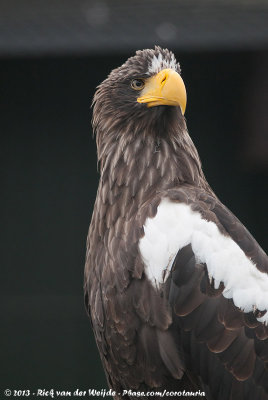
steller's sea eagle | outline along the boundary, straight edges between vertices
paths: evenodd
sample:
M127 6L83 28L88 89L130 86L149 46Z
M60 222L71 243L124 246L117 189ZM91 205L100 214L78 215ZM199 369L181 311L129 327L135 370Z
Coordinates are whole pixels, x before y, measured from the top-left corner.
M186 91L175 56L169 50L156 47L137 52L120 67L114 70L99 86L93 100L93 127L96 134L98 158L100 165L100 181L88 237L85 273L85 301L108 382L115 399L186 398L193 395L212 400L263 400L268 398L268 257L243 225L218 199L205 179L197 151L188 133L184 116L186 104Z

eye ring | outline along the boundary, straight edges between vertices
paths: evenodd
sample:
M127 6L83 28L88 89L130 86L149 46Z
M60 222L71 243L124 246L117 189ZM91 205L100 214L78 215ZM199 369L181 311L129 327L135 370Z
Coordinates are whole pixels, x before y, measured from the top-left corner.
M137 90L141 90L143 89L145 85L145 81L142 79L134 79L131 81L131 85L132 89Z

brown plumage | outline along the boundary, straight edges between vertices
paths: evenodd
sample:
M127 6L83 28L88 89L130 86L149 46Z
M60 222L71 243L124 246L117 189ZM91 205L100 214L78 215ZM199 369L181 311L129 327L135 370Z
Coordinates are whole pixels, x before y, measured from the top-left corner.
M157 216L162 199L169 199L170 203L189 207L195 216L215 226L220 239L236 243L242 251L244 259L252 263L253 270L268 273L268 258L246 229L217 198L205 179L197 151L187 131L185 120L180 106L163 104L150 106L138 102L152 77L157 79L162 70L167 70L167 80L171 69L180 75L180 68L171 52L158 47L154 49L139 51L122 66L114 70L98 88L94 97L93 126L96 134L98 157L100 164L100 182L88 237L85 276L85 303L90 316L97 344L106 374L109 386L117 392L116 399L134 399L139 397L129 393L122 398L123 390L163 392L167 391L205 392L206 399L249 399L268 399L268 327L259 319L266 315L266 309L260 310L250 303L250 312L243 312L239 296L235 299L227 295L224 279L216 286L216 277L211 272L210 267L196 253L196 243L189 241L179 249L172 263L171 272L164 264L161 284L155 284L150 277L141 246L141 239L147 235L145 228L146 223ZM255 273L249 272L249 280L255 284ZM144 89L133 88L133 84L146 85ZM216 262L222 262L216 253ZM160 85L167 85L163 78ZM232 289L235 294L235 280Z

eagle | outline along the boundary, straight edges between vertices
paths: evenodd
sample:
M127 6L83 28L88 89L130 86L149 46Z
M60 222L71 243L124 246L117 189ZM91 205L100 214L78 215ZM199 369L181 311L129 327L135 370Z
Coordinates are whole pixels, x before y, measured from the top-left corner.
M93 114L92 123L96 138L100 175L99 185L87 241L84 288L85 302L108 383L114 399L187 398L195 396L211 400L268 400L268 257L241 222L220 202L205 178L198 153L188 133L184 114L186 106L186 91L179 64L171 51L157 46L152 49L139 50L121 66L113 70L97 88L93 101Z

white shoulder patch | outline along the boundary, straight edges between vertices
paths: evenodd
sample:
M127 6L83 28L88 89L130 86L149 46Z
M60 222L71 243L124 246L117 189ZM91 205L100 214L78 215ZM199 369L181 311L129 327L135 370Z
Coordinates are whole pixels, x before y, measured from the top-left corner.
M207 265L209 277L214 279L216 289L222 281L225 287L223 293L224 297L233 299L235 305L245 312L255 311L256 307L259 311L268 310L268 275L258 270L254 263L249 259L238 245L229 237L223 236L214 222L204 220L198 212L194 212L188 205L171 201L164 198L159 205L156 216L146 220L144 227L145 235L139 242L139 247L145 266L145 273L155 287L159 287L166 279L170 271L177 252L185 246L191 243L193 251L198 261ZM268 323L268 311L264 316L258 319L261 322Z
M166 68L170 68L178 72L177 69L177 63L174 54L171 54L171 56L170 60L164 59L161 53L160 52L158 56L156 56L154 55L152 62L148 69L148 74L155 74Z

